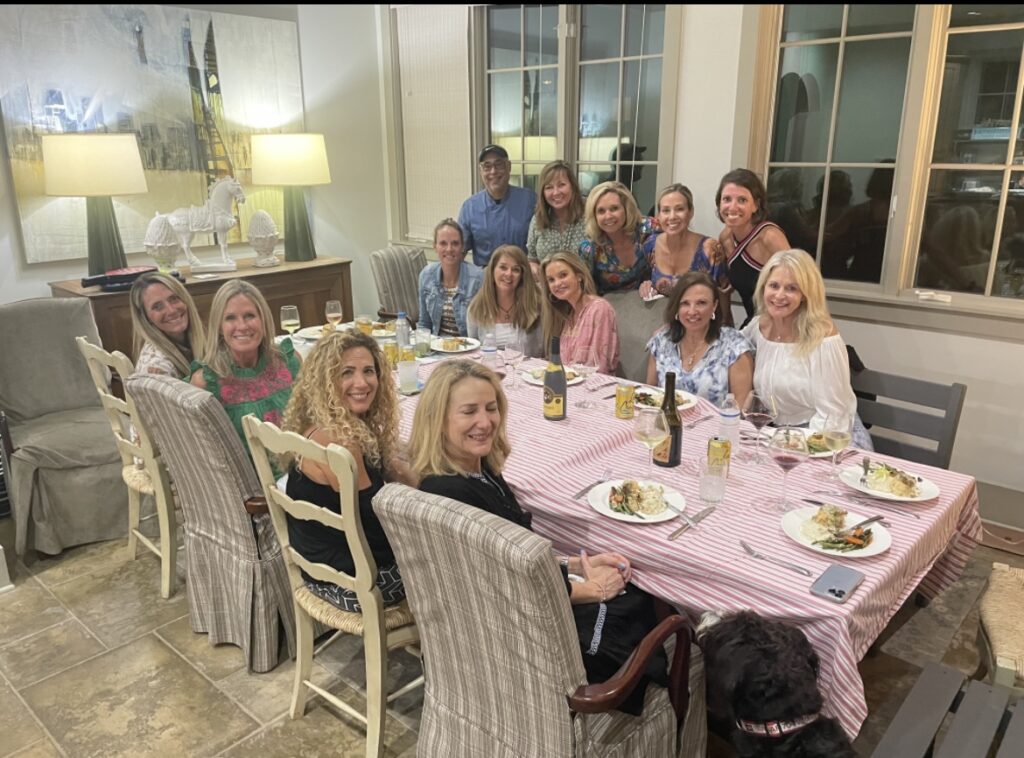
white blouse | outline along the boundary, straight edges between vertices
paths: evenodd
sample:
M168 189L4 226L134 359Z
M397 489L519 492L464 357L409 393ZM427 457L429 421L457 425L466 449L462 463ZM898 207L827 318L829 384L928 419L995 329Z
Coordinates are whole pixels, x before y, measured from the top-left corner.
M755 349L754 389L757 393L774 395L777 404L778 416L774 422L776 426L809 424L811 431L822 431L827 416L831 413L843 413L852 423L856 413L856 398L851 387L848 355L844 341L839 334L826 337L816 349L806 356L796 355L796 344L772 342L765 338L759 327L759 319L755 318L741 331Z

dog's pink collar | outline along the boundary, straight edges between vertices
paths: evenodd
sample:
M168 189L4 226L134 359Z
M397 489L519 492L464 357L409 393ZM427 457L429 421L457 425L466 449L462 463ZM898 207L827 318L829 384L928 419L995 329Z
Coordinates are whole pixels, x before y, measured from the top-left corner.
M779 737L799 731L819 718L819 713L813 713L788 721L777 721L755 722L743 720L737 720L736 725L741 731L758 736Z

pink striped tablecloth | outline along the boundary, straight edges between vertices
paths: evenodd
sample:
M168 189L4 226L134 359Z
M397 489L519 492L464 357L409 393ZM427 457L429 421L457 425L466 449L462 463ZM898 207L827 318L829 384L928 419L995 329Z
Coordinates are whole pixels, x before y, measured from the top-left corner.
M937 468L888 459L936 483L942 491L936 501L898 504L899 509L919 514L920 520L884 507L865 515L885 514L893 546L881 555L863 559L826 556L796 544L781 531L781 515L765 502L781 493L782 473L769 459L764 465L733 461L724 501L714 513L675 542L665 539L680 522L636 525L608 519L571 496L610 468L615 479L645 477L648 449L632 439L631 422L614 418L613 386L594 391L570 386L568 419L550 423L542 418L542 388L523 384L512 392L509 378L504 382L509 396L509 434L513 449L504 473L523 506L534 514L533 530L551 540L559 551L619 551L633 562L633 583L686 611L694 620L705 610L732 611L751 609L766 617L796 624L805 632L821 659L819 684L826 701L826 713L836 717L853 738L868 714L857 664L903 602L917 589L932 598L957 580L982 533L974 478ZM684 414L684 423L712 412L715 416L684 432L682 466L673 469L655 468L654 479L683 493L690 513L700 509L695 463L706 456L707 439L717 432L718 420L715 408L704 400ZM755 544L764 552L807 568L817 577L832 561L848 565L866 574L864 582L845 604L835 604L808 593L813 580L780 566L748 557L739 544L740 538ZM820 480L830 464L827 459L809 461L790 472L790 499L798 501L812 491L829 487ZM403 401L402 437L409 435L416 397ZM596 399L597 408L579 410L573 404L584 395ZM612 377L592 377L586 386L602 385ZM849 509L861 513L869 508L850 504ZM421 377L426 378L433 366L422 366Z

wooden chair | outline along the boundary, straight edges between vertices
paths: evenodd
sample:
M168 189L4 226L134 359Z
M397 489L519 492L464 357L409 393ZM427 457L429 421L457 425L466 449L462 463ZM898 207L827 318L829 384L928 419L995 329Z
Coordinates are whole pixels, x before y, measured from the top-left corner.
M870 425L872 441L877 452L948 469L967 387L960 383L947 385L866 369L851 375L851 384L858 397L858 414L865 425ZM880 428L934 441L936 445L935 449L878 433ZM942 411L936 414L905 407L907 403ZM859 395L875 394L878 399L872 400ZM887 402L886 398L900 403Z
M873 758L920 758L933 755L937 758L985 758L998 743L999 749L996 758L1009 758L1021 755L1024 742L1024 717L1021 704L1008 708L1011 690L971 680L964 686L965 675L933 661L926 666L872 754ZM936 745L936 736L949 711L955 715L940 744Z
M173 494L168 473L144 426L139 420L138 412L130 395L123 400L111 394L109 371L115 373L122 381L135 373L132 361L119 351L112 354L90 343L84 337L77 337L76 342L89 368L103 407L111 426L122 461L122 477L129 490L129 517L128 552L130 560L136 560L139 543L159 557L161 564L161 596L166 599L174 592L176 581L177 533ZM140 531L142 495L154 496L159 527L159 546ZM132 436L133 430L137 441Z
M380 305L378 316L381 320L394 320L398 312L404 311L413 327L418 322L419 306L418 281L420 273L427 263L424 251L420 248L400 245L393 245L380 250L372 251L370 255L370 264L377 288Z
M297 645L295 679L290 715L294 720L303 716L308 691L312 690L345 713L364 723L367 730L366 756L382 755L382 741L387 703L422 684L422 675L389 695L385 690L388 650L419 645L419 632L406 601L385 608L376 582L377 568L362 530L358 503L356 463L349 451L337 445L324 447L295 433L282 431L275 425L247 416L243 423L287 569L294 605ZM343 633L363 636L366 673L366 693L367 711L364 715L311 681L314 620L339 631L327 644ZM329 467L340 483L340 515L305 501L295 501L278 487L270 455L293 454ZM324 564L310 562L290 545L287 517L315 521L339 531L338 540L346 539L356 570L354 577ZM346 612L318 597L305 586L301 571L320 581L332 583L356 593L363 613Z

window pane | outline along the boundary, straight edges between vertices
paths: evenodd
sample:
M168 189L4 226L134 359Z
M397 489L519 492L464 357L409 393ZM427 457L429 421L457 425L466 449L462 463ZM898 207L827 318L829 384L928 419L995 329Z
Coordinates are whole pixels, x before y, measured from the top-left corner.
M784 232L792 247L802 249L817 257L817 232L821 214L820 203L815 207L815 191L823 180L824 170L818 167L807 168L783 167L785 168L770 168L766 187L769 204L769 219L775 222Z
M847 35L875 34L908 31L912 30L915 9L915 5L903 5L851 4L849 8L847 26Z
M619 57L621 48L622 5L596 5L584 5L582 9L581 60L595 60Z
M951 13L950 22L950 27L961 27L994 24L1024 22L1024 5L1019 4L989 5L953 4Z
M557 37L558 5L526 5L525 10L525 36L526 40L525 57L525 66L539 65L556 64L558 60L558 44Z
M578 176L578 181L580 185L581 193L585 196L598 184L606 180L611 167L606 163L600 164L579 164L577 168Z
M782 41L787 42L836 37L840 36L843 11L843 5L786 5L782 29Z
M927 196L917 274L915 286L965 292L982 292L985 285L1001 190L1002 172L968 172L962 171L933 170Z
M902 113L910 46L909 37L846 43L833 160L839 162L856 162L873 163L895 158Z
M517 67L521 65L521 21L520 6L491 6L487 12L488 24L489 68L502 68Z
M524 72L524 85L526 92L525 146L524 155L525 160L552 160L556 157L557 111L557 71L554 67Z
M627 61L624 65L622 108L622 139L635 147L630 150L619 150L618 160L651 161L657 160L659 129L662 62L660 58Z
M783 49L777 92L777 106L771 160L779 162L824 162L828 143L838 52L838 44L827 44Z
M648 215L653 215L655 199L657 191L655 184L656 180L656 166L624 166L620 167L618 179L629 187L636 201L641 214Z
M993 285L992 294L1002 297L1024 298L1024 173L1016 172L1011 175L1011 187L1009 191L1000 238L1000 247Z
M523 174L522 178L518 186L522 186L537 192L537 183L540 172L544 164L527 164L522 167Z
M628 5L626 11L626 56L661 54L663 50L663 33L665 22L665 5Z
M490 142L503 145L508 151L511 159L515 160L521 156L520 140L516 139L522 135L522 115L523 107L522 84L522 74L517 71L503 73L490 74Z
M607 161L617 145L618 123L619 63L606 63L581 66L580 101L579 160L590 161Z
M824 277L849 281L880 282L889 218L894 172L892 168L851 168L831 171L825 217L825 233L820 263Z
M1024 43L1024 30L949 35L934 149L933 163L1004 163L1011 131L1010 112L1003 107L1003 95L1015 92L1021 48ZM1001 78L1003 91L987 92L982 87L997 86Z

